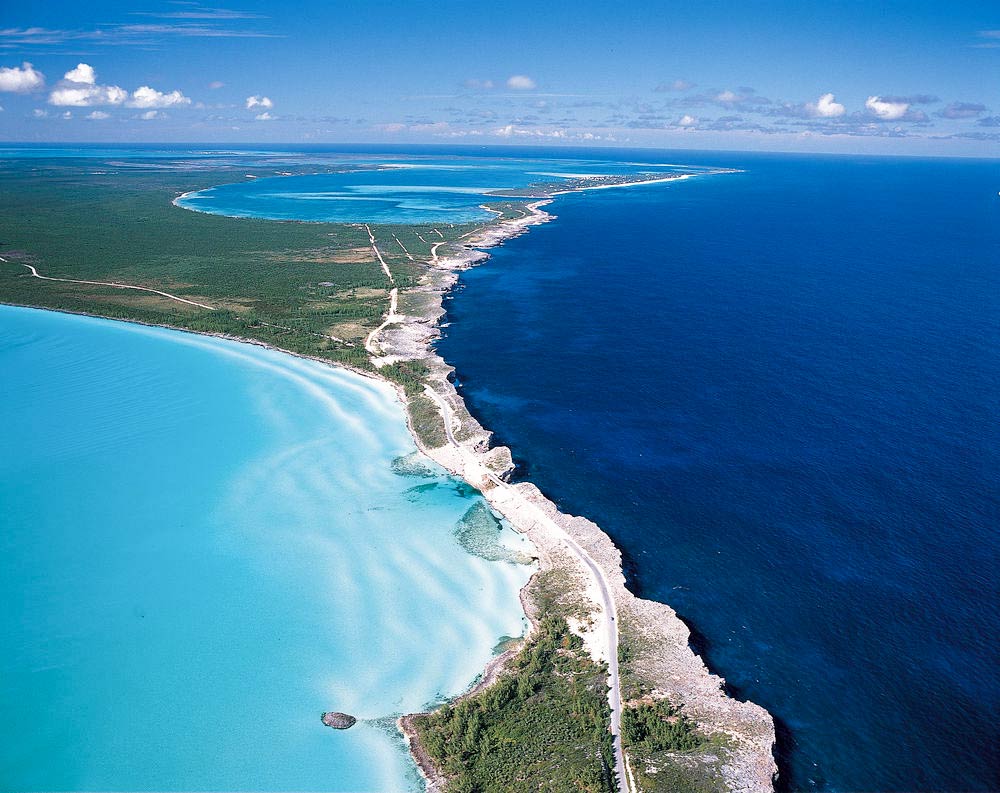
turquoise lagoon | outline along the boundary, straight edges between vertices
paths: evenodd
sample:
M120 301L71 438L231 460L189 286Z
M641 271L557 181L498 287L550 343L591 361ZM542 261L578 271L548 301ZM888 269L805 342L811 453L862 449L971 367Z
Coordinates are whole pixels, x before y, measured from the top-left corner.
M251 217L278 220L315 221L343 223L454 224L487 221L494 216L482 208L482 203L509 200L511 193L541 183L551 184L582 176L697 172L703 169L667 164L622 163L605 160L504 157L442 157L374 158L357 156L308 161L343 170L334 172L264 178L227 184L183 195L174 202L183 208L233 217Z
M421 785L393 723L395 716L464 690L489 659L498 640L525 628L517 593L533 569L510 561L490 561L465 551L457 539L465 514L483 515L481 496L417 454L393 392L386 384L270 350L208 337L84 317L0 306L0 521L3 525L0 585L0 744L0 788L24 790L410 790ZM495 523L478 527L479 541L527 551L526 540ZM362 720L347 732L321 726L324 710L343 710Z

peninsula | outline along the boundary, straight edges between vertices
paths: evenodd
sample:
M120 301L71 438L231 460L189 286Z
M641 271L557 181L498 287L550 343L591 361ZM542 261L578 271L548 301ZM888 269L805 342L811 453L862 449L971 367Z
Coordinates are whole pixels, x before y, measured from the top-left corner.
M0 190L0 301L173 327L261 344L387 380L396 386L417 443L427 455L480 491L496 511L537 548L538 569L520 597L532 626L527 635L509 645L465 696L426 713L404 715L398 720L430 790L537 790L540 782L565 780L590 791L771 790L775 774L773 721L761 707L726 696L722 683L690 648L688 628L667 605L636 598L626 587L620 553L606 534L588 519L564 514L529 482L512 483L511 450L491 444L491 433L470 414L453 384L453 371L433 350L445 312L442 302L462 271L489 256L485 250L556 217L549 212L554 197L567 192L616 188L688 178L686 173L583 176L533 184L527 190L496 190L483 205L492 221L450 224L299 223L224 217L185 210L172 203L177 197L229 181L316 172L315 162L277 168L263 159L250 167L238 157L143 161L48 159L14 161Z

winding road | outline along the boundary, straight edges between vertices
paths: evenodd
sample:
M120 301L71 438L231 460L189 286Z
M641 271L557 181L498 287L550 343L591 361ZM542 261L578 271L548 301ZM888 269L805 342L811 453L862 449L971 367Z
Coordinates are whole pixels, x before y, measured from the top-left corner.
M621 716L622 706L618 655L619 637L617 609L606 574L583 548L560 526L536 505L532 504L535 519L552 528L572 554L578 558L593 579L601 600L600 604L608 618L605 622L606 632L603 643L608 665L608 699L611 712L610 730L612 734L619 793L632 793L626 772L621 737ZM458 449L464 458L483 468L486 477L497 486L509 492L516 492L511 486L479 463L474 454L460 444L453 434L454 417L446 401L429 386L425 386L425 394L435 402L442 414L448 443Z
M102 282L43 276L37 270L34 266L21 262L22 265L30 270L33 277L43 280L61 282L105 286L122 289L128 289L153 293L170 299L179 302L214 311L214 307L184 298L159 290L132 285L109 282ZM0 261L9 262L5 258L0 257Z

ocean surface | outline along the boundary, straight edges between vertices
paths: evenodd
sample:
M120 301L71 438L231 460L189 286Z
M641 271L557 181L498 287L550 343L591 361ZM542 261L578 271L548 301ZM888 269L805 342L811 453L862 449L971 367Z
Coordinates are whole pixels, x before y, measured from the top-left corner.
M525 625L517 594L533 568L512 561L527 550L524 539L490 517L481 496L417 454L392 390L382 383L257 347L161 329L0 305L0 642L0 790L174 790L401 791L423 789L393 718L462 692L481 671L501 637L521 635ZM325 710L342 710L361 719L348 731L332 731L319 721Z
M684 170L701 175L681 182L559 196L548 208L559 218L493 250L490 261L462 275L438 350L453 364L471 410L513 448L520 471L567 511L593 518L626 554L628 583L639 594L669 603L692 627L695 647L737 696L760 703L776 716L782 789L827 791L1000 790L1000 262L1000 163L985 161L619 151L416 149L360 150L181 152L187 160L287 163L368 164L366 174L247 181L215 192L197 208L225 214L361 222L457 222L476 216L485 191L584 173ZM439 471L420 482L391 472L393 460L413 448L385 390L367 383L344 419L300 381L219 352L223 347L272 362L265 352L125 326L0 309L0 396L8 413L0 429L0 515L29 502L35 511L6 544L1 634L17 636L0 667L6 766L36 789L66 786L31 761L41 753L100 788L112 772L128 788L141 762L163 764L148 788L225 787L256 773L266 787L289 789L397 789L413 768L377 720L340 734L316 727L320 710L343 709L374 720L466 685L501 634L520 631L514 595L528 568L487 564L457 548L452 529L479 499ZM349 399L332 373L295 362L294 371L336 400ZM378 492L358 493L348 474L360 447ZM387 758L383 778L349 763L364 750ZM67 151L61 155L143 159L143 150ZM97 768L83 767L79 741L102 750ZM359 776L333 779L345 762ZM407 660L384 664L404 644ZM743 172L706 175L715 166Z
M549 208L558 218L492 251L492 260L464 274L448 309L450 324L438 350L453 365L472 411L514 450L520 471L567 511L595 519L626 553L630 586L641 595L669 603L694 628L696 647L737 693L768 708L778 720L782 788L794 790L866 791L986 791L1000 788L1000 162L981 161L674 153L684 162L742 168L744 173L706 176L671 184L561 196Z

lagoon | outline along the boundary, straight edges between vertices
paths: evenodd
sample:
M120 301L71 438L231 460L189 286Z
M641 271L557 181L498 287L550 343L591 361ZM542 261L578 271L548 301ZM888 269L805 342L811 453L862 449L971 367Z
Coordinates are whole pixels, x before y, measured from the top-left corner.
M496 523L481 526L482 498L417 453L392 389L384 383L263 348L175 331L22 308L0 307L0 402L0 514L4 540L0 579L0 708L4 712L0 774L4 787L22 790L406 790L420 788L419 778L392 721L398 715L462 692L482 669L501 637L520 635L526 625L517 596L533 567L473 556L456 537L467 513L477 518L479 531L515 554L530 552L524 539ZM334 732L319 722L324 710L343 710L361 719L350 731Z

